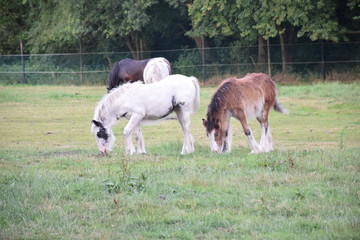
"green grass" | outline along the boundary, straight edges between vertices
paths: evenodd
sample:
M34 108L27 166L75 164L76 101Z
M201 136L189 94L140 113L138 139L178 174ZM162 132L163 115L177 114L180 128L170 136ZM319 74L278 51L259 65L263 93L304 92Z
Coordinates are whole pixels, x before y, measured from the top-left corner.
M181 156L182 134L178 121L168 120L156 125L142 127L148 154L125 156L122 134L126 121L122 119L114 128L117 138L115 150L109 157L98 157L94 137L90 132L90 124L96 104L105 92L106 87L0 86L0 239L267 239L358 239L360 235L360 84L321 83L312 85L296 86L279 86L279 100L291 113L287 116L272 111L270 120L276 150L266 154L253 155L237 121L231 120L234 128L233 151L228 154L215 154L210 152L209 144L201 120L205 116L207 105L215 88L202 87L201 106L198 112L192 116L192 131L196 144L194 154ZM251 122L255 135L259 138L258 123Z

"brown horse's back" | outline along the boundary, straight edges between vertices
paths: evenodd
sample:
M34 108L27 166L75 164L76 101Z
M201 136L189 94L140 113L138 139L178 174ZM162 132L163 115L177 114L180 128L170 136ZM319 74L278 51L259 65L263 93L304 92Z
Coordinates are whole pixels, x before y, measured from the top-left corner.
M146 65L150 59L140 60L139 61L127 58L126 58L116 63L115 63L110 73L109 80L108 91L124 83L129 82L140 81L138 80L143 81L143 72Z
M264 74L258 73L248 74L242 78L231 78L226 80L222 83L218 89L220 92L223 85L229 84L228 90L228 94L226 94L227 99L226 102L230 105L227 107L236 108L245 108L251 107L251 105L257 104L260 100L273 106L275 101L276 93L275 83L271 79L270 77Z

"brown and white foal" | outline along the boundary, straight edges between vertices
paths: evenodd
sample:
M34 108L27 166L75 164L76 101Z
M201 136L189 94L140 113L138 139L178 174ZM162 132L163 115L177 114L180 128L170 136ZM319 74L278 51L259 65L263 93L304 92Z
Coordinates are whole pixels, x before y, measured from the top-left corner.
M279 104L276 98L276 86L269 76L259 73L248 74L244 77L239 79L234 77L224 80L219 86L212 98L208 107L207 120L203 119L203 124L206 128L207 134L210 140L211 150L217 152L231 152L231 140L232 136L230 128L230 117L234 117L235 119L239 120L242 126L243 130L249 141L251 149L251 153L269 152L273 149L271 132L268 120L269 111L273 108L277 111L285 114L289 114L287 110ZM255 117L261 125L261 137L260 144L257 143L249 126L247 121Z

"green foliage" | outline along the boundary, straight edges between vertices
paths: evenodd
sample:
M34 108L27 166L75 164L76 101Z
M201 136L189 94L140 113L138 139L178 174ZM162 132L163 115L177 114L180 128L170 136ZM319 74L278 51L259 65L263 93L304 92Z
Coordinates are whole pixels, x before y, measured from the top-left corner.
M109 192L110 193L124 193L131 194L135 192L140 192L145 190L145 185L147 178L147 177L144 172L139 176L141 177L136 177L132 176L130 169L130 164L128 159L123 154L121 162L121 170L115 173L119 176L116 178L110 177L111 173L109 171L109 179L103 181L105 190Z
M247 0L211 1L196 0L189 6L189 15L192 20L193 28L189 34L196 36L206 36L213 37L219 35L223 35L227 36L231 35L238 34L242 37L249 37L255 40L258 35L266 39L278 36L279 34L283 34L284 28L282 25L289 23L299 28L298 37L308 35L312 41L320 39L338 41L339 37L343 33L336 17L336 0L319 1L315 0L297 1L288 0L284 1L270 0L255 2Z
M188 76L201 76L201 70L198 65L201 65L201 57L198 50L185 50L174 63L173 66L177 73L182 74Z
M104 184L105 190L109 192L110 193L130 193L139 192L145 190L145 183L147 178L144 173L139 177L133 177L124 173L119 179L113 180L104 180Z
M309 1L299 2L293 6L294 11L289 20L294 26L298 26L300 29L298 33L298 37L306 35L313 41L320 40L322 39L337 42L344 35L345 29L339 25L336 13L336 7L337 1L331 0L316 1L314 0L307 0Z
M19 50L19 44L20 40L24 40L23 34L26 29L25 18L26 20L27 13L26 9L20 1L2 0L0 2L0 54L10 54L19 53L20 51L18 50L14 53L14 48Z
M36 17L39 20L32 23L28 33L28 43L31 47L32 53L51 52L55 52L61 49L68 48L67 52L78 52L78 43L84 32L83 26L81 22L82 20L82 5L83 1L61 1L53 0L55 1L40 1L36 4L33 7L30 18Z
M198 0L189 5L189 15L192 21L193 26L192 30L188 34L191 36L206 36L213 37L218 35L222 35L226 36L233 35L235 25L233 23L237 21L234 19L235 9L233 6L233 1L220 1L214 0L208 1Z

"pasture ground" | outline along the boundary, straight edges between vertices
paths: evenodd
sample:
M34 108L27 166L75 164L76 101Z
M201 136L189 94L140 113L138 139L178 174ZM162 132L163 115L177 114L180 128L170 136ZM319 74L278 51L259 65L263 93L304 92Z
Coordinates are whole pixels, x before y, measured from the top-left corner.
M250 149L237 121L231 121L234 128L233 151L229 154L214 154L209 151L209 145L201 120L205 115L207 106L214 91L214 87L201 87L201 108L192 117L192 133L195 139L195 153L184 156L180 155L182 143L182 133L177 120L167 120L157 125L144 126L143 130L147 151L146 155L125 156L122 129L127 121L121 120L114 129L118 138L113 153L108 157L98 157L94 137L90 132L90 124L96 104L105 92L105 87L43 86L0 86L0 239L360 239L360 83L340 84L335 82L307 85L278 87L279 101L291 112L288 116L272 111L269 117L276 151L265 154L249 155ZM259 139L259 128L257 122L250 122L255 134Z

